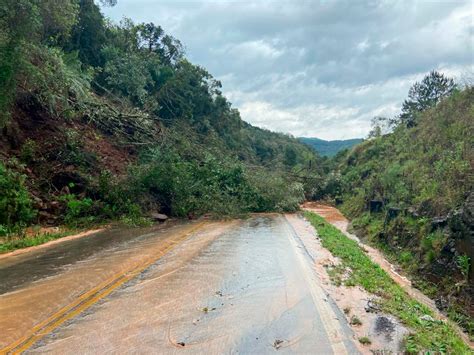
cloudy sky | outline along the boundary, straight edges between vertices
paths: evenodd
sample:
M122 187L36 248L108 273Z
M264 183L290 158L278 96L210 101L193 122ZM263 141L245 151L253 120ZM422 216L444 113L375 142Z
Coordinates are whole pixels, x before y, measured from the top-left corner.
M204 67L223 83L223 92L240 111L243 119L258 126L299 136L310 136L328 139L342 139L366 136L370 128L370 120L375 115L392 116L397 114L411 84L434 68L457 78L472 77L474 58L474 1L438 1L394 0L390 1L360 0L335 1L325 0L223 0L219 1L197 0L119 0L115 8L104 8L104 14L117 21L126 16L137 22L153 22L160 25L169 33L181 40L191 61Z

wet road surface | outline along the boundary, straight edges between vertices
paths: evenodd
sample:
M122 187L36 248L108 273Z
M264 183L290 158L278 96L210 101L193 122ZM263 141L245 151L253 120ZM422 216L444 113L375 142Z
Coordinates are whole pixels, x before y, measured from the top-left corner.
M0 260L1 293L0 298L0 349L16 342L15 351L67 354L88 353L209 353L213 354L232 353L259 354L276 352L310 354L332 354L357 353L352 334L340 312L321 287L313 266L315 256L310 249L315 236L302 226L304 222L295 215L275 215L256 215L246 220L181 224L159 229L116 231L106 231L94 236L63 243L53 247Z

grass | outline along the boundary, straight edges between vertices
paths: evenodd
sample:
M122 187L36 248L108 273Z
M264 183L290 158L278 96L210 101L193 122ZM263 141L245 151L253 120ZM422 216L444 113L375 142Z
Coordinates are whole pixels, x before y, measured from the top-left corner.
M362 325L362 321L356 316L353 315L350 320L350 324L355 326L359 326Z
M79 225L66 225L61 227L62 231L52 233L48 232L43 233L39 232L35 235L26 237L21 235L25 230L19 232L16 234L11 234L4 237L0 237L0 254L13 251L19 249L36 246L77 233L91 229L102 228L105 224L105 222L116 223L120 223L125 226L130 227L147 227L153 225L153 223L149 218L138 216L124 216L119 221L111 220L104 220L99 223L97 222L83 223Z
M4 253L12 251L23 248L35 246L46 243L50 241L65 237L74 233L75 231L70 230L56 233L49 233L39 234L34 236L8 240L4 241L0 241L0 253Z
M364 252L357 242L348 238L339 230L325 221L322 217L310 212L305 212L305 216L317 230L323 246L335 256L339 257L343 265L351 269L351 283L362 287L370 293L377 295L381 298L380 305L383 311L395 316L407 326L412 332L405 342L407 353L420 353L429 352L438 353L469 354L473 353L450 324L440 321L431 322L420 319L424 315L434 316L433 312L426 306L413 299L397 284L391 278L381 267L373 262Z

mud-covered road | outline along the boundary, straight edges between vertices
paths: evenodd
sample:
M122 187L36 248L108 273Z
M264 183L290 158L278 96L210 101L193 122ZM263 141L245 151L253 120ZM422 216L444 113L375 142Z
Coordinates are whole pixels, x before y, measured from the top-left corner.
M358 353L351 330L347 325L343 315L324 291L314 268L314 261L318 256L313 229L297 215L254 215L250 219L221 222L201 221L137 230L108 230L94 235L68 241L22 254L0 258L0 349L4 352L45 352L63 354L94 353L199 353L214 354L233 353L260 354L276 352L310 354L347 354Z

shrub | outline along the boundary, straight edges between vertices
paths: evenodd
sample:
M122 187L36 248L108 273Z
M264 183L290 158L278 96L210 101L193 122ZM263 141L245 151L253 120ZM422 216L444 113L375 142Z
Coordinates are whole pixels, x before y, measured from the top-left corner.
M456 258L456 262L462 274L465 278L467 278L469 273L470 267L470 258L466 255L460 255Z
M413 259L413 255L411 252L407 251L404 251L400 253L399 260L402 264L409 264L411 263Z
M7 168L4 164L0 162L0 234L6 234L20 228L25 227L28 223L32 221L37 212L33 209L31 200L28 192L25 186L25 181L26 177L24 175L14 172Z
M89 222L93 221L93 205L94 203L92 199L88 198L78 199L75 195L71 194L66 195L61 198L66 202L66 213L64 217L65 222L70 225L78 225L83 224L87 219Z
M156 148L148 151L143 157L143 161L138 165L132 168L130 178L138 192L134 195L149 196L156 201L164 212L180 217L208 213L212 213L216 215L232 215L249 212L276 211L295 211L304 198L303 185L295 182L290 183L280 174L261 169L257 170L251 170L241 163L233 159L220 157L210 152L202 152L202 157L191 159L182 152L178 153L175 149L163 148Z

